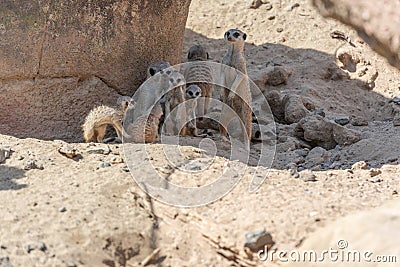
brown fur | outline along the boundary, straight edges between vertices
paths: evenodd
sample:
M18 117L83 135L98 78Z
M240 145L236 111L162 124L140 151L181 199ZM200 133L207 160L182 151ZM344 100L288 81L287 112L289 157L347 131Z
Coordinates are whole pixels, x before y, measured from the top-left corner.
M102 142L107 129L107 125L111 124L115 129L119 138L121 139L123 131L122 122L123 116L129 105L131 98L126 96L123 96L117 99L117 108L102 105L95 108L91 110L85 119L85 121L82 126L83 130L83 134L86 142L90 142L92 140L95 142Z
M185 70L185 74L184 75L188 86L192 85L196 85L200 87L202 94L203 98L199 100L197 112L200 117L202 117L209 112L209 108L210 98L212 98L213 91L212 76L212 71L210 66L206 62L208 59L208 54L204 48L200 45L194 45L189 49L188 56L188 66Z
M163 114L162 108L158 103L152 110L149 115L143 115L141 116L131 124L127 126L126 130L130 137L126 139L128 142L143 143L151 143L155 141L158 135L158 128L160 119Z

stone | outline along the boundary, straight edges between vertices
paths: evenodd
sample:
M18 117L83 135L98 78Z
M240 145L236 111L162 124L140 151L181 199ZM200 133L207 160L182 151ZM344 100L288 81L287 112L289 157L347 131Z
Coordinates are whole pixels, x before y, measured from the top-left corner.
M292 94L288 94L283 97L282 102L285 112L284 110L285 116L285 121L290 124L299 122L302 119L307 116L310 112L304 105L301 97L297 95Z
M102 168L106 168L111 166L111 164L107 162L103 162L100 166Z
M173 65L181 62L181 54L183 47L183 36L191 0L164 0L161 5L151 1L144 2L140 0L124 1L107 0L89 1L71 1L39 2L11 0L1 7L1 33L0 54L1 61L0 70L0 106L3 107L0 116L0 133L21 138L30 137L48 140L59 139L71 141L82 141L81 125L85 115L94 107L101 104L114 105L117 98L121 95L132 95L145 78L148 64L161 59L168 61Z
M370 169L369 171L370 177L374 177L379 175L383 172L379 169Z
M62 207L59 209L60 210L58 211L62 213L67 211L66 207Z
M316 176L312 171L308 170L304 170L299 173L300 175L300 179L301 179L305 182L313 182L317 181Z
M24 170L30 170L37 169L42 170L44 169L43 164L39 163L36 159L31 158L25 161L24 162Z
M340 116L342 117L338 117L333 120L338 124L343 126L348 124L350 121L350 117L346 116Z
M398 113L394 116L393 121L393 126L397 127L395 126L400 126L400 113Z
M308 154L305 158L306 161L308 166L312 166L319 165L325 162L329 159L329 152L325 149L321 147L314 147L314 148L310 150Z
M274 124L267 125L252 123L252 139L253 141L264 142L268 142L272 143L276 140L276 136Z
M5 162L5 160L9 158L11 153L11 149L6 147L0 147L0 164Z
M268 11L272 9L273 8L272 4L268 3L267 5L266 3L265 9ZM269 19L269 18L268 17L268 19Z
M106 155L110 154L111 150L110 150L109 146L105 146L107 147L98 147L87 149L87 153L92 154L101 154Z
M390 263L374 262L374 255L400 255L400 245L397 238L394 237L400 236L400 229L398 226L400 223L400 200L396 199L381 205L377 208L352 212L348 215L328 223L307 236L303 243L295 250L300 251L312 251L319 255L329 248L340 252L360 251L362 260L364 252L374 252L370 258L371 262L367 264L354 261L343 264L328 260L318 262L318 264L305 265L303 261L293 262L285 266L291 267L298 266L312 266L325 267L348 266L354 267L359 266L384 267L385 266L396 266L397 263L392 264ZM339 249L339 246L348 245L347 250ZM344 254L353 256L356 254Z
M398 30L400 24L392 22L397 20L400 16L400 2L396 1L381 1L377 2L366 0L352 1L354 0L312 0L313 4L320 13L324 16L336 19L347 25L352 27L358 32L360 37L377 52L381 55L387 58L390 64L400 69L400 43L392 40L399 40L400 34Z
M256 9L262 5L263 4L261 0L247 0L247 8Z
M350 122L353 126L368 126L368 121L364 119L359 117L353 117L355 116L351 117Z
M245 247L249 248L252 252L256 253L260 250L264 250L266 246L269 250L275 243L271 234L264 230L260 230L262 231L256 231L247 233L245 236L246 241L244 245L244 247Z
M278 122L283 122L285 119L285 111L283 103L282 104L283 97L280 92L276 91L277 90L273 90L267 93L263 93L266 98L269 106L276 120L280 121Z
M288 80L291 75L291 71L281 66L274 66L270 67L267 67L266 72L266 84L274 86L277 86L283 84L287 84ZM283 30L282 28L278 28L277 32L282 32Z
M300 138L311 143L312 146L320 146L326 149L331 149L335 148L338 144L342 146L354 144L362 139L361 132L351 129L342 126L328 120L318 115L312 114L307 116L297 123L294 133L296 137Z
M361 162L357 162L352 165L351 170L355 171L356 170L366 170L368 166L368 163L364 161L359 161Z

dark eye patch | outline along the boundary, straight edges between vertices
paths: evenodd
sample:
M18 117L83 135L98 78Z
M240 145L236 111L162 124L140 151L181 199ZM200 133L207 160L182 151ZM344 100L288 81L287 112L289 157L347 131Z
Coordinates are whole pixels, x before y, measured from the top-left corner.
M177 83L180 83L181 81L181 79L179 77L177 80Z
M150 68L150 75L153 76L155 75L156 71L152 68Z
M237 32L236 32L232 35L236 38L237 38L241 35Z

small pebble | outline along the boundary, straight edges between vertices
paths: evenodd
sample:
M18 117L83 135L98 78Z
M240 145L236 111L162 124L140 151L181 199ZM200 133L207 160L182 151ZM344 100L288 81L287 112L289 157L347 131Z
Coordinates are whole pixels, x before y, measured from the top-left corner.
M313 172L308 170L305 170L300 173L300 178L305 182L313 182L317 181L316 176Z
M383 172L379 169L372 169L369 171L370 177L374 177L381 174Z
M271 16L270 17L269 15L268 20L273 20L277 17L273 15Z
M272 4L268 3L267 5L266 3L265 9L267 10L271 10L273 8Z
M106 168L111 166L111 164L107 162L103 162L100 166L102 168Z
M283 32L284 29L280 27L275 30L279 33Z
M343 126L348 124L350 122L350 118L346 116L342 117L338 117L333 120L338 124Z
M59 213L60 211L62 213L67 211L68 210L64 207L62 207L59 209Z

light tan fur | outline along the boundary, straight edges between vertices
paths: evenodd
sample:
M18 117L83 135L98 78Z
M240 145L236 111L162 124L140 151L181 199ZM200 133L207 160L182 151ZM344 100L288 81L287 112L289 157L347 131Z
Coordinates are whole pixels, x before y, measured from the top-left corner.
M239 116L243 123L247 134L248 141L251 141L252 123L252 112L251 108L252 100L247 73L246 63L244 55L244 45L247 35L239 30L229 30L225 33L224 37L229 46L227 52L223 58L222 62L223 64L221 72L221 84L225 87L221 91L221 101L225 104L232 108L235 113ZM228 114L227 109L224 105L221 114L221 122L226 125L228 125L231 119L231 114ZM227 129L220 124L220 132L222 136L226 137L227 133ZM237 74L237 72L228 67L231 67L241 72L243 74Z
M159 120L163 114L162 108L160 104L156 104L152 110L149 115L142 115L132 123L127 126L126 129L127 134L131 137L124 139L129 142L142 143L152 143L157 139L158 135Z
M212 70L210 66L206 63L209 57L207 51L200 45L193 45L189 50L187 60L188 58L188 62L184 75L188 86L193 84L199 86L201 90L202 94L202 98L198 100L198 104L197 113L199 117L203 117L204 115L208 113L210 100L212 98L213 90L213 85Z
M91 110L85 119L85 121L82 126L83 130L83 134L86 142L90 142L92 140L95 142L102 142L107 129L107 125L112 125L115 129L117 133L119 139L121 140L123 131L122 122L123 117L124 113L127 109L131 100L132 99L129 97L124 96L117 99L117 108L106 106L105 105L99 106Z

